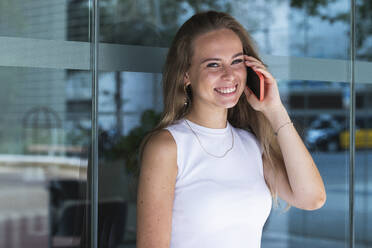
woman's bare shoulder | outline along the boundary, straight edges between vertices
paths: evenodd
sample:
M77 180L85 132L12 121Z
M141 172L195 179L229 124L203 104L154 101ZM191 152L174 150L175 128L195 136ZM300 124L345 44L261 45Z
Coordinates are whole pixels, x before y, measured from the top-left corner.
M149 138L146 144L145 149L152 153L154 152L158 152L162 153L166 150L168 152L176 151L176 143L171 133L166 129L161 129L152 134Z
M141 167L147 165L151 165L151 167L157 166L158 163L159 166L164 165L170 169L177 170L177 148L176 143L171 133L165 129L157 131L150 136L144 148Z

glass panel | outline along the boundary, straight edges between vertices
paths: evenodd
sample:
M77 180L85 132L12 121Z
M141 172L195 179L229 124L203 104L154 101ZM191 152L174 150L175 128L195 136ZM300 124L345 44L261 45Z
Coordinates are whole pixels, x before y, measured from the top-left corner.
M79 4L86 6L85 10L74 13L72 6L78 1L60 1L38 0L34 1L6 0L0 2L0 39L4 51L10 46L18 56L10 56L10 62L3 60L0 69L0 101L1 105L0 124L0 244L0 248L17 247L71 247L85 242L87 215L87 177L91 130L91 72L87 70L71 70L56 67L52 69L40 66L40 59L45 64L46 60L64 64L69 54L64 54L60 57L53 56L54 52L65 49L59 43L72 47L77 43L57 42L73 40L86 41L90 40L88 29L89 17L87 8L89 1L79 1ZM32 44L39 44L42 38L45 44L52 43L57 45L50 48L38 48L28 52L25 48ZM78 64L90 57L89 50L80 50L82 57ZM34 64L24 65L23 56L30 61L30 54L34 54ZM13 45L2 41L16 40L20 48L15 50Z
M266 224L263 236L263 247L278 247L278 243L283 247L345 247L348 243L348 165L348 148L344 146L341 140L342 133L349 129L349 93L350 89L349 82L331 81L312 81L310 76L307 81L298 81L280 82L280 91L286 102L290 115L294 121L296 128L310 152L323 178L327 193L327 201L321 209L314 211L305 211L292 207L286 214L274 209ZM291 1L288 9L288 31L290 35L288 41L289 51L287 55L305 57L314 57L330 59L348 59L349 40L348 33L349 24L347 19L350 8L347 1L326 1L322 2L314 1ZM334 21L335 16L342 16L346 19ZM303 65L304 70L311 72L313 68ZM335 60L327 60L330 69ZM277 41L272 35L270 41ZM278 48L282 47L280 42ZM266 44L262 42L258 44ZM337 42L337 46L333 45Z
M145 133L153 127L159 118L159 113L162 108L161 97L161 93L160 74L129 72L103 72L100 74L99 103L99 167L100 171L99 176L99 193L100 215L107 215L107 211L116 216L118 223L122 225L117 231L121 233L117 237L124 247L135 247L136 229L136 195L137 189L136 180L138 172L137 163L138 146ZM105 210L105 206L113 206L109 210Z
M293 207L287 212L281 214L282 208L273 209L264 229L262 239L262 247L318 247L320 243L325 247L341 247L347 245L348 233L348 147L344 145L343 135L349 128L349 95L350 87L346 72L344 80L338 80L338 72L324 77L328 79L314 81L312 76L318 73L312 68L310 58L321 58L326 68L333 68L341 62L349 63L349 0L331 1L298 1L294 0L280 1L202 1L155 1L146 2L130 1L116 1L101 5L101 42L149 47L153 47L153 53L157 54L157 47L168 47L179 26L196 12L210 9L230 12L251 33L262 55L272 58L283 56L282 60L289 60L289 68L282 68L280 63L271 65L270 69L281 75L290 75L277 78L281 96L298 132L307 146L324 180L327 192L327 202L320 210L314 211L299 210ZM134 247L135 231L135 202L132 197L136 188L129 188L136 172L126 171L119 176L114 172L122 170L114 167L132 168L135 163L131 158L138 146L141 136L154 122L156 115L147 115L148 119L141 122L139 117L151 108L157 113L162 112L161 79L161 74L154 74L127 72L107 72L100 75L100 127L102 127L100 142L110 144L100 150L100 168L103 173L100 177L100 198L105 198L104 192L112 194L109 198L119 195L122 201L129 203L124 239L125 247ZM298 65L301 69L295 78L291 78L291 73ZM291 63L296 57L303 57L302 65ZM105 169L107 174L116 176L103 176ZM138 66L135 70L141 72L142 68ZM273 61L265 61L268 65ZM121 155L112 155L116 152Z
M84 83L83 77L79 78L74 77L75 72L60 70L0 67L1 82L8 82L1 85L1 117L0 169L2 202L0 208L2 235L3 247L25 247L30 244L39 247L48 247L48 242L53 245L69 244L78 240L72 240L73 235L80 238L79 229L83 223L76 204L85 202L86 197L86 187L89 141L91 129L90 116L91 101L89 72L78 72L82 75L88 76L88 84Z
M0 2L0 36L55 40L84 41L89 41L89 0L69 1L71 0L58 1L36 0L32 1L18 0L4 0Z
M355 131L356 129L355 140L356 152L355 156L356 160L355 165L355 237L358 247L365 248L372 246L372 214L372 171L370 167L372 163L372 79L370 73L368 76L367 72L371 73L372 63L372 3L369 1L357 1L356 10L356 58L357 62L355 67L356 71L356 122ZM344 135L348 137L350 133L346 132ZM365 67L368 70L366 73Z
M342 133L349 128L348 110L344 106L345 98L344 91L349 89L349 83L316 82L308 81L279 81L279 88L281 95L287 103L287 108L297 130L311 154L323 178L327 193L327 201L321 209L314 211L307 211L291 207L288 212L283 213L281 208L273 210L264 228L263 239L263 247L277 247L278 242L284 247L317 247L320 243L325 247L342 247L347 244L348 212L347 168L348 160L347 156L348 150L340 140ZM286 202L280 201L281 206L286 206Z

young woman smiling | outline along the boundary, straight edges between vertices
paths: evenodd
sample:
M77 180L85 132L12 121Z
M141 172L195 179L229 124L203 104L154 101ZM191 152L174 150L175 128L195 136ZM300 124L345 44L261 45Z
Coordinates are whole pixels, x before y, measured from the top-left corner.
M226 13L210 11L196 14L184 23L178 31L169 50L163 74L164 111L160 123L142 142L140 156L141 160L137 202L137 248L144 248L179 248L260 247L262 228L271 210L272 198L276 201L278 196L284 200L291 206L308 210L318 209L325 203L326 195L322 179L312 158L295 129L287 112L281 101L276 81L261 61L248 33L236 20ZM248 66L264 75L265 93L264 100L260 101L254 96L246 85Z

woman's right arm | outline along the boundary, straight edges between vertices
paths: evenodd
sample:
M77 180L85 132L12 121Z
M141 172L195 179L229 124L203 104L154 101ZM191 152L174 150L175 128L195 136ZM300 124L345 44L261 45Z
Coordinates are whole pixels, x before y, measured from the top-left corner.
M139 178L137 196L137 235L136 248L169 248L170 244L172 221L172 213L175 183L178 170L177 163L177 149L175 141L169 131L165 130L161 130L150 138L146 144L143 151L142 159Z

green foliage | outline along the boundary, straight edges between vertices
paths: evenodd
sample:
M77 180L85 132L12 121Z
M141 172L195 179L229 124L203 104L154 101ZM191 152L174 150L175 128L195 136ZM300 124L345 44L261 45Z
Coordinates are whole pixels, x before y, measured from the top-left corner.
M139 153L139 147L141 142L147 133L148 133L160 122L161 114L150 109L144 111L141 116L141 120L140 125L132 129L128 134L129 135L119 137L112 145L107 147L104 151L104 157L108 160L124 160L125 164L126 172L133 175L138 176L139 170L138 171Z
M305 10L307 14L314 16L317 15L321 15L320 11L319 13L319 8L322 7L326 7L330 4L336 2L336 0L292 0L290 2L290 6L294 8L303 9Z
M169 47L171 41L180 25L181 17L188 13L192 14L198 12L212 9L215 10L229 12L231 11L231 3L227 2L211 0L164 0L148 1L148 4L138 4L136 0L120 0L116 1L110 0L102 0L100 9L101 13L100 18L100 32L103 42L124 44L133 45L138 45L164 47Z
M372 44L367 44L369 39L372 35L372 1L363 1L359 0L361 1L356 1L356 38L357 58L360 59L372 60L372 52L370 48L372 48ZM335 22L343 22L349 24L350 22L350 6L347 11L335 14L334 17L330 15L327 7L333 3L337 2L337 0L291 0L290 5L291 7L305 10L306 14L313 16L317 16L324 20L328 20L331 24Z

